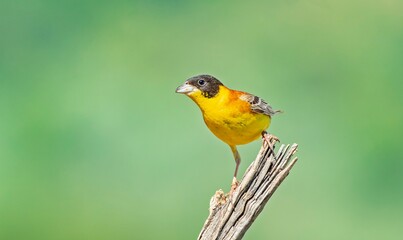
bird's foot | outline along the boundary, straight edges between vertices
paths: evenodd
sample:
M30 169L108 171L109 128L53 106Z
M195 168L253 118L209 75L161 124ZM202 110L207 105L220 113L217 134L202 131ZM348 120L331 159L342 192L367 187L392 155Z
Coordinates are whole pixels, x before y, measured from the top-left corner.
M230 193L228 194L232 194L236 189L239 185L239 181L237 181L236 177L233 177L233 180L231 186Z
M274 135L268 133L264 131L263 133L262 131L262 137L263 141L267 143L269 147L272 152L275 159L276 159L275 153L274 150L274 145L276 142L280 142L279 138ZM273 140L273 144L272 142Z

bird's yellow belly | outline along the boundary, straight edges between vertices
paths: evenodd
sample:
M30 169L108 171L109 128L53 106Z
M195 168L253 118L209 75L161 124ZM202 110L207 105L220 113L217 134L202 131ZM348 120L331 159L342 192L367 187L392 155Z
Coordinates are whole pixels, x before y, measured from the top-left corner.
M226 143L233 146L238 145L246 144L250 142L255 140L260 137L262 132L268 128L270 124L270 117L262 114L252 113L229 113L225 114L212 114L214 115L204 114L203 116L206 124L213 134Z

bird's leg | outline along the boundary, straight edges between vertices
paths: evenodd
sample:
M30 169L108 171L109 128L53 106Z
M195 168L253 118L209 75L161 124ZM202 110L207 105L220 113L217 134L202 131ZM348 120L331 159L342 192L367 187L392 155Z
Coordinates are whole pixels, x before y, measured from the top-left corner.
M274 140L274 144L276 142L280 142L280 140L275 136L266 132L267 131L263 131L262 133L262 137L263 141L265 141L268 145L273 154L274 158L276 159L275 153L274 150L274 146L271 142L271 140Z
M231 149L236 163L236 165L233 180L231 186L231 188L230 193L231 193L236 189L239 184L239 183L236 178L237 174L241 159L236 147L237 146L230 146Z

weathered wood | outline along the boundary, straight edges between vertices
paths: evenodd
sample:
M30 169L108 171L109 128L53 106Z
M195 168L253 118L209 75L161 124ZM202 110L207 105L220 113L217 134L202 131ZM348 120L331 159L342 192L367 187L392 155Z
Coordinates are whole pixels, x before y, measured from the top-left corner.
M267 202L278 187L289 173L291 169L298 159L296 158L291 159L297 150L298 144L288 145L281 145L281 146L275 157L267 143L264 143L261 148L255 160L248 168L237 188L232 193L226 194L221 190L216 191L210 202L210 213L199 235L198 240L241 240L245 233L262 210ZM272 146L276 142L272 140Z

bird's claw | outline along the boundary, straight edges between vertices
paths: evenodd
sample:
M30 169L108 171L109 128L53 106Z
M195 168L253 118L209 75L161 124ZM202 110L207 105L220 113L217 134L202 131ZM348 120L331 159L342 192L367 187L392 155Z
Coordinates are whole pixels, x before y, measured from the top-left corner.
M266 132L262 132L262 137L263 141L267 143L269 147L273 154L274 158L276 158L274 150L274 145L276 142L280 142L279 138L274 135L270 134ZM272 143L273 140L273 145Z
M239 181L237 181L236 177L234 177L231 185L230 194L232 194L236 189L239 185Z

